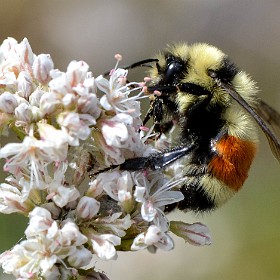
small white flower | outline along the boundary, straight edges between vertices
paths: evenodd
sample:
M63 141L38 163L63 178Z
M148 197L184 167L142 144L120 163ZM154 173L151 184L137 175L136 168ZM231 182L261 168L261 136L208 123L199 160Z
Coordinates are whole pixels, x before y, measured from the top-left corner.
M30 204L24 201L22 192L17 188L11 185L4 183L3 182L0 186L0 212L5 214L9 214L17 212L27 214L29 210L30 212Z
M155 247L163 250L168 251L174 248L174 243L172 238L166 233L161 230L161 228L155 225L151 225L148 229L147 232L139 234L134 240L134 241L131 247L132 250L139 250L151 247Z
M49 211L41 207L36 207L29 215L29 220L30 218L29 224L25 232L25 235L29 238L36 236L41 232L46 233L48 232L54 222Z
M64 246L80 246L84 244L88 241L88 238L80 232L78 226L74 222L70 220L66 220L64 223L64 224L60 231L61 235L61 238L60 243Z
M75 252L68 257L67 260L72 267L80 268L86 266L91 262L92 258L92 254L89 250L82 246L80 246L76 248Z
M54 67L54 65L52 60L49 54L41 54L36 57L32 66L32 68L34 76L40 83L45 84L49 82L50 78L50 72Z
M147 179L142 173L138 173L135 178L136 183L136 187L134 195L137 202L142 203L141 210L141 214L144 220L150 222L154 220L155 218L159 219L159 223L164 223L164 220L167 220L163 212L163 208L164 206L178 202L184 198L183 194L179 191L173 191L172 189L177 185L179 181L167 181L165 184L161 175L153 172L153 179L150 183Z
M101 130L107 145L109 146L120 147L126 146L126 140L127 142L129 136L127 126L132 124L132 117L126 114L122 113L121 113L108 120L103 121Z
M58 117L57 121L61 128L68 136L68 143L73 146L78 146L79 144L79 140L86 140L89 136L91 132L91 130L90 126L94 125L96 123L95 119L91 116L87 114L80 114L72 112L67 113L65 112L66 113L61 113Z
M85 114L89 114L92 116L96 119L100 116L101 111L98 100L95 94L88 94L86 95L82 95L78 100L78 108L80 112Z
M79 192L76 188L75 186L71 185L70 186L65 184L65 173L67 169L67 165L66 163L62 163L56 166L58 167L55 170L53 178L49 176L45 176L45 187L49 193L46 199L50 200L51 199L55 204L61 208L65 206L69 203L74 201L80 197L80 193Z
M17 100L14 95L9 92L5 92L0 95L0 110L3 112L10 114L12 114L17 106L18 106Z
M46 94L46 92L40 89L36 89L34 92L33 91L29 97L29 99L30 105L38 107L40 106L40 102L41 98L42 97L45 92Z
M93 218L98 213L100 206L100 202L95 199L90 197L84 196L79 200L76 211L77 211L78 216L84 219L88 220Z
M32 120L33 115L32 110L32 106L26 103L22 103L18 105L15 110L15 115L16 119L25 123L30 123Z
M57 108L62 103L59 95L52 92L45 92L42 96L40 100L40 108L44 113L45 114L50 114L54 113Z
M27 39L28 38L24 38L20 44L16 45L15 44L15 49L19 56L22 62L27 64L32 65L34 60L34 55L32 51L31 47Z
M131 92L137 90L141 88L138 83L131 83L127 84L126 82L127 70L121 69L115 69L112 73L110 77L109 81L102 76L97 77L95 81L96 85L101 91L105 93L105 95L101 97L100 102L104 109L108 111L113 110L117 113L121 113L121 112L125 113L130 114L134 117L140 117L140 106L138 101L135 101L140 98L141 93L134 97L130 98L128 97ZM136 86L136 88L130 89L130 86Z
M73 61L68 65L66 75L67 79L72 86L75 85L79 85L79 84L84 82L87 76L87 74L89 67L87 63L83 61Z
M89 67L85 62L81 61L72 61L68 66L66 73L61 72L57 70L51 70L50 73L52 79L49 83L49 86L52 91L56 93L61 95L65 95L68 93L76 93L75 88L77 87L79 88L84 82L87 76L87 72Z
M121 244L121 238L115 235L111 234L103 234L99 235L95 234L91 234L91 241L93 250L100 259L105 260L109 260L116 259L117 257L117 253L115 247L116 246Z
M122 237L126 236L126 230L130 227L132 223L130 215L128 214L123 218L119 218L123 215L120 211L119 213L115 213L110 216L106 217L100 218L95 219L92 223L98 232L107 233L112 233L117 236Z
M17 79L18 85L18 90L17 94L22 97L26 99L27 100L34 88L33 85L33 81L31 76L29 72L25 71L21 71Z
M210 232L207 226L201 223L197 223L189 224L179 221L171 221L170 226L170 230L175 234L180 237L181 237L187 242L193 245L198 246L210 245L211 243L211 239Z
M67 134L64 132L60 130L56 129L52 126L48 124L44 123L38 123L38 130L41 138L44 142L48 143L51 148L52 146L53 152L57 156L57 160L62 161L66 160L68 149L68 141Z
M33 137L26 136L22 143L10 143L1 148L0 153L0 158L6 158L7 160L3 168L7 171L13 172L13 170L20 170L25 174L29 168L30 174L32 185L35 181L39 186L41 175L45 173L46 164L54 160L59 160L56 154L52 153L52 148L44 142Z

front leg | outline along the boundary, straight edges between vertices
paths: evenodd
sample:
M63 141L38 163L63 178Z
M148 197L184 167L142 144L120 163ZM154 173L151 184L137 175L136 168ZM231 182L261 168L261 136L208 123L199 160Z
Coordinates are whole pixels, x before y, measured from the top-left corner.
M194 142L187 146L181 146L166 150L162 152L158 153L151 154L150 156L146 157L142 157L129 159L120 165L120 170L125 170L136 171L149 169L150 170L157 170L165 168L168 165L192 152L196 145L195 142Z

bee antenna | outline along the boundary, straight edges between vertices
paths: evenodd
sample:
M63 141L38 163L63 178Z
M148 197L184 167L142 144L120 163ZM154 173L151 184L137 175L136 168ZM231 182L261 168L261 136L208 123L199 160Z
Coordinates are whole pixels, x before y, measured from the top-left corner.
M145 59L134 63L129 65L126 65L119 68L121 68L126 70L135 68L140 67L152 67L149 63L154 62L158 62L158 59L152 58L148 58L150 59ZM106 72L102 75L104 76L108 76L110 74L111 70Z

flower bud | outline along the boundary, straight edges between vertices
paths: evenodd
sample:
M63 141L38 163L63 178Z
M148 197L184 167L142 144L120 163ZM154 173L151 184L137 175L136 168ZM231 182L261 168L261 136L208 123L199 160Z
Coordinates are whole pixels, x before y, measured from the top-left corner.
M84 95L79 98L78 103L78 107L81 112L91 114L94 118L98 118L101 112L101 109L100 109L98 100L95 94L87 94L89 95Z
M21 43L16 46L17 50L20 54L22 60L26 63L31 65L33 64L34 56L32 49L29 43L27 38L24 38Z
M20 71L18 78L17 77L18 87L18 92L17 94L22 97L28 100L28 98L33 90L33 83L32 78L28 72L24 71L22 71L21 73Z
M0 109L2 112L9 113L9 114L13 113L15 109L18 105L18 103L14 95L8 92L4 92L4 93L0 95Z
M54 64L49 54L39 54L35 59L32 67L34 76L39 82L43 84L47 84L49 82L50 78L50 71L53 70L54 66Z
M210 245L211 243L211 238L209 230L207 226L201 223L196 223L190 224L179 221L171 221L170 224L170 231L171 231L178 236L181 237L187 242L193 245L200 246L206 245Z
M31 106L26 103L21 103L15 110L15 115L17 119L18 120L23 121L28 123L31 122L32 118L32 110Z
M78 214L80 218L86 219L88 220L92 218L98 213L100 206L100 201L99 203L96 199L89 197L85 196L81 198L77 206L77 214Z
M45 91L38 89L34 91L29 97L29 101L32 106L37 106L38 108L40 104L40 100L42 96L45 92Z
M60 104L60 102L56 94L55 94L51 92L46 92L41 96L40 103L40 109L46 114L50 114L54 112L58 104Z

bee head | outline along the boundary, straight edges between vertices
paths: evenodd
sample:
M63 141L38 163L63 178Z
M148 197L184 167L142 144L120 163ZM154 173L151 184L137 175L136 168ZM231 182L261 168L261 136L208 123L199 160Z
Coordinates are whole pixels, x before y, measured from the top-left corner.
M218 86L213 77L217 78L226 83L230 83L238 72L237 68L222 51L215 47L205 43L201 43L190 45L183 43L169 46L157 55L157 63L150 69L150 76L152 80L152 84L149 91L157 90L162 92L162 99L169 99L177 103L179 111L184 111L192 105L205 98L209 101L210 106L218 104L223 106L227 106L231 100L227 93Z

